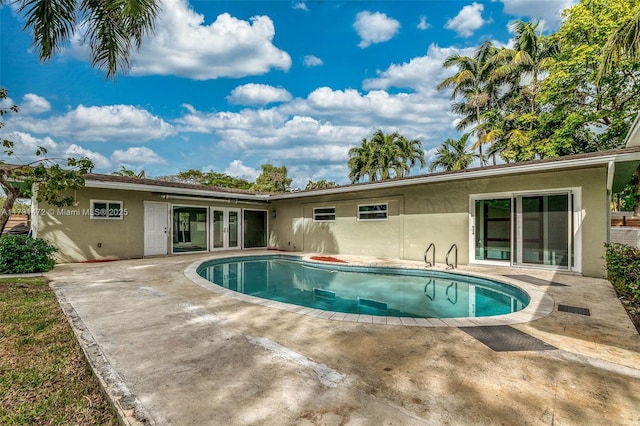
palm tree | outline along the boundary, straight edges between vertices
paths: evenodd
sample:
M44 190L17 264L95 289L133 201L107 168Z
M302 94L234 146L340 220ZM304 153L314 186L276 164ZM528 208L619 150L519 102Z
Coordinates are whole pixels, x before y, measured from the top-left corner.
M480 156L471 152L470 152L467 144L470 133L466 133L458 140L452 139L448 139L443 142L441 146L437 148L437 152L435 160L429 165L429 171L432 172L439 168L448 171L462 170L468 168L472 163L474 159Z
M410 169L419 163L421 168L425 166L424 154L419 140L409 140L397 132L386 134L381 130L377 130L370 140L363 139L360 146L349 149L348 165L350 169L349 179L354 183L367 177L369 182L388 179L392 177L392 171L394 177L403 177L410 173Z
M612 33L603 48L601 63L597 78L597 82L601 79L602 75L610 71L614 66L618 64L621 58L625 57L631 60L640 61L640 7L635 13L630 16L618 26L616 30Z
M529 99L530 111L532 115L538 114L538 98L541 88L541 82L544 72L549 69L559 51L559 46L557 42L536 33L539 22L535 23L516 21L510 26L515 35L514 49L503 49L495 55L494 62L503 63L492 72L491 79L502 84L508 83L514 87L518 87L525 76L530 78L529 83L525 86L520 87L520 92Z
M478 49L473 57L455 54L448 57L443 64L446 69L455 66L459 69L456 74L443 80L437 87L438 90L452 88L451 100L461 97L464 101L453 104L453 111L463 116L456 126L457 130L462 130L472 125L476 126L474 130L480 140L482 136L480 133L483 111L491 107L497 100L499 86L490 77L497 64L492 58L497 54L498 50L490 41L485 41ZM479 145L479 153L481 165L485 165L482 153L482 145Z
M26 20L25 29L33 30L33 43L41 61L48 61L68 42L75 32L80 32L84 39L88 40L91 51L91 65L107 72L105 77L115 79L117 74L128 71L130 67L129 59L132 47L139 48L144 35L153 31L154 23L160 9L159 0L104 0L100 1L76 0L15 0L19 13L24 15Z
M421 168L424 168L426 164L424 157L424 152L422 149L422 145L420 140L410 140L401 135L396 141L396 145L398 152L398 157L399 163L394 171L397 177L403 177L410 174L410 170L419 163Z

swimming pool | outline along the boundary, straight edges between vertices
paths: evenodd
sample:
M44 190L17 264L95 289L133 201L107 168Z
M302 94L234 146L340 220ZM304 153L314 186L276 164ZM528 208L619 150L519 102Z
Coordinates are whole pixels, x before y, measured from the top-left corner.
M206 261L197 268L198 275L215 285L237 292L261 298L328 311L377 316L423 318L455 318L480 317L502 315L520 311L528 305L530 299L527 293L517 287L488 279L432 270L393 268L377 268L308 262L297 256L279 255L235 257Z

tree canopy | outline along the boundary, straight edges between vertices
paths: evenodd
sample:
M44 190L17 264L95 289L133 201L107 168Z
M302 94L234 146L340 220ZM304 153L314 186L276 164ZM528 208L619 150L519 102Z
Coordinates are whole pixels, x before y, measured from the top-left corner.
M268 164L261 164L262 172L257 178L251 189L260 192L273 192L280 193L289 191L292 179L288 177L288 171L286 166L277 167L267 163Z
M381 130L377 130L370 140L363 139L360 145L349 150L349 156L348 165L350 170L349 177L352 183L366 179L370 182L409 175L411 169L419 164L420 168L425 166L424 153L419 140L410 140L396 132L387 135Z

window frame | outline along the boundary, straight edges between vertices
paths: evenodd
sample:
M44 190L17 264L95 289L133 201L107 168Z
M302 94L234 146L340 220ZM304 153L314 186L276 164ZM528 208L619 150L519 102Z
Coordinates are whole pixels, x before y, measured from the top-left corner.
M387 201L383 203L379 203L357 204L357 221L384 221L388 220L389 214L388 205ZM369 207L372 206L384 206L384 211L377 211L361 212L361 207ZM380 213L384 213L386 217L382 218L368 218L362 217L362 214L378 214Z
M123 220L127 213L126 209L124 209L124 205L123 201L115 200L109 200L91 199L90 202L90 219L95 220ZM99 216L95 214L96 208L95 203L104 204L107 211L105 216ZM116 209L121 213L117 216L110 216L109 212L111 209L110 204L116 204L120 206Z
M313 222L320 223L331 223L335 222L336 218L336 207L334 206L327 206L323 207L314 207L313 210ZM317 210L324 210L331 209L333 210L333 213L317 213ZM323 217L325 216L333 217L334 218L325 219L321 219L317 217Z

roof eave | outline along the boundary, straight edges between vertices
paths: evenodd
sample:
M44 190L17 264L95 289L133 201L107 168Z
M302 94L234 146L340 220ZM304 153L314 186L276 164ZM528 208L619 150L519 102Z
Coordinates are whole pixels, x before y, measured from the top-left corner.
M489 167L485 168L471 169L456 173L436 174L403 179L382 181L351 186L337 187L313 191L270 195L270 200L278 200L354 192L365 190L392 188L413 185L471 179L501 176L529 172L542 172L560 169L571 169L579 167L590 167L602 165L607 165L611 161L615 162L640 160L640 151L634 150L633 152L623 153L616 153L585 158L580 158L554 161L542 163L530 164L524 163L520 164L516 163L508 167L500 168Z

